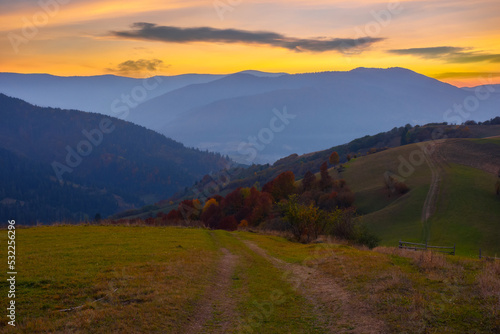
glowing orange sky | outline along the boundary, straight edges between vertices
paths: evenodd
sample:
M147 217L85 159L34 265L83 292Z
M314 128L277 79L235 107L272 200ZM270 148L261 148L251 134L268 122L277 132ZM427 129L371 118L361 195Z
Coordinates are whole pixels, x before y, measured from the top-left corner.
M112 74L137 77L191 73L230 73L250 69L273 72L291 73L348 70L358 67L403 67L460 86L473 86L488 82L500 83L500 24L500 4L497 0L463 1L414 1L386 2L366 0L356 1L247 1L243 0L175 1L146 0L142 1L97 0L41 0L46 4L45 9L36 1L22 0L18 1L0 0L0 72L47 73L66 76ZM134 22L145 22L168 27L185 28L208 27L221 31L236 29L253 33L266 31L299 41L305 39L320 43L328 39L353 39L364 37L379 39L363 48L341 52L337 50L293 50L275 45L241 41L231 42L215 41L196 36L194 41L151 40L147 38L127 38L118 36L111 31L130 31Z

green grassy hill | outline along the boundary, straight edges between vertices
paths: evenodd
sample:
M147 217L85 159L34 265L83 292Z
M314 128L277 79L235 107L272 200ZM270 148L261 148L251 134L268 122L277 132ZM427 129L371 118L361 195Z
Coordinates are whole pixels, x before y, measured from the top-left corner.
M369 229L381 237L384 245L397 245L398 240L423 242L427 239L430 245L456 245L459 255L477 256L480 247L489 255L500 254L500 197L495 195L496 172L500 169L500 137L488 139L453 139L436 141L431 155L423 156L419 144L412 144L361 157L346 164L346 169L341 175L356 194L356 205ZM399 197L385 190L384 176L387 172L408 185L411 191ZM427 220L422 218L422 211L434 178L437 179L434 199L430 201L432 215Z
M1 333L247 333L494 333L500 331L500 260L495 263L467 258L385 248L370 251L333 243L301 244L288 241L284 238L245 232L233 232L165 227L123 226L80 226L20 227L17 232L16 328L9 326L5 316L0 317ZM7 296L8 284L4 278L0 283L0 294ZM4 229L0 235L1 244L5 246L7 233ZM5 260L7 247L1 247L0 254ZM7 299L2 298L0 304L5 310Z

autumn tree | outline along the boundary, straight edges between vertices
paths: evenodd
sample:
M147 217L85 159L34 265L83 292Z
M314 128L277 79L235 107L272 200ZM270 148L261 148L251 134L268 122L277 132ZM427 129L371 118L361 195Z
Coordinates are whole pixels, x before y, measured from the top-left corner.
M224 215L227 216L234 215L238 213L244 206L244 197L241 191L241 186L230 193L222 200L221 204Z
M302 192L309 191L313 189L316 183L316 177L311 171L307 171L304 176L303 180L302 181Z
M233 231L237 229L238 225L238 223L234 216L226 216L221 220L218 228L230 231Z
M293 172L289 171L280 174L273 180L265 184L262 191L270 193L275 201L280 201L281 199L285 199L289 196L295 192L295 176Z
M212 202L211 204L207 206L206 204L204 208L200 218L206 227L213 229L218 228L220 222L223 217L223 214L219 204L217 204Z
M178 210L182 216L185 220L198 220L202 209L202 205L198 199L193 199L195 200L185 200L180 203L178 207Z
M170 222L175 222L179 221L183 219L182 214L176 209L172 209L166 216L166 220Z
M334 166L339 163L339 154L335 151L330 155L329 160L330 164Z
M250 194L245 200L245 207L250 209L250 213L243 219L253 226L255 226L259 224L271 214L272 208L272 204L273 200L271 194L264 192L259 192L256 188L252 187L250 190Z
M332 178L329 174L328 170L328 166L326 162L324 162L320 167L320 187L322 191L325 191L332 187L333 182Z
M218 206L219 204L215 198L211 198L207 200L202 210L202 213L206 211L211 205L216 205Z

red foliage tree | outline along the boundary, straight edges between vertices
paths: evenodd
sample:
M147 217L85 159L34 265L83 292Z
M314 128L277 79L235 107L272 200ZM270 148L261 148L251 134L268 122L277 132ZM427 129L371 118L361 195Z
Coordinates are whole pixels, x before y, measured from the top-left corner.
M210 205L203 211L201 215L201 219L206 227L213 229L218 228L220 222L223 217L223 214L221 209L219 205Z
M250 189L250 195L246 198L245 203L245 207L251 209L249 214L244 219L254 226L258 225L261 222L267 217L269 216L272 210L272 204L273 200L271 194L264 192L260 192L254 187Z
M263 187L263 191L270 193L275 201L279 201L282 199L286 199L287 197L295 192L295 176L292 171L288 171L280 174L273 180L268 183Z
M311 171L307 171L302 181L302 192L309 191L313 189L316 183L316 177Z
M218 228L230 231L233 231L237 229L238 225L238 223L234 216L226 216L221 220L219 225Z
M227 195L226 196L221 202L221 204L224 215L228 216L237 214L244 206L244 198L241 192L241 187L240 187L235 190Z
M170 222L173 222L182 220L183 218L181 214L178 210L174 209L173 208L166 216L166 220Z
M326 162L324 162L320 167L320 187L322 191L327 191L328 189L332 187L333 181L328 171L328 166Z

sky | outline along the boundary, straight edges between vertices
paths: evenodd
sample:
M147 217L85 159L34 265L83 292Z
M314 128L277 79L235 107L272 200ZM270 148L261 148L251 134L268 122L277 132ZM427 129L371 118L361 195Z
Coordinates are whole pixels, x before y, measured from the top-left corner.
M136 1L102 0L0 0L0 72L43 73L65 76L84 76L108 74L133 77L195 73L227 74L245 70L294 73L350 70L359 67L403 67L460 87L500 82L500 0L383 1L365 0L350 1L324 0L285 0L272 2L260 0L184 0L173 1L149 0Z

